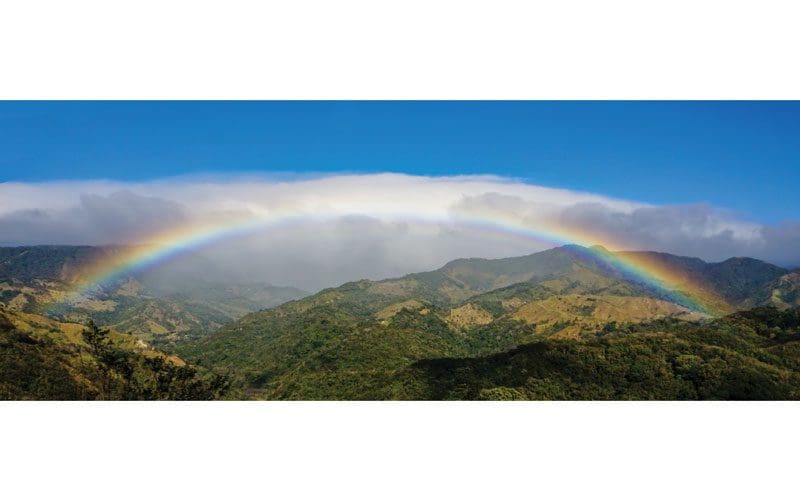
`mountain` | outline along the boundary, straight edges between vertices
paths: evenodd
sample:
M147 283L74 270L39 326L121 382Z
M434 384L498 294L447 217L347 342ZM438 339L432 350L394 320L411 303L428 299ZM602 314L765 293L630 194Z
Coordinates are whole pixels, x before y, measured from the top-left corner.
M768 283L760 287L755 294L754 294L743 303L747 306L753 306L761 304L770 304L780 308L787 308L800 306L800 270L796 270L780 276Z
M228 385L224 377L214 376L187 364L179 358L159 352L141 340L123 333L57 321L38 315L0 308L0 399L7 400L140 400L218 399L226 393ZM94 332L97 336L91 344L83 331Z
M751 303L755 291L768 285L788 273L788 270L755 259L738 257L740 258L731 258L722 262L708 264L704 269L700 278L711 288L715 290L731 303L739 307L746 306Z
M201 336L247 313L270 307L308 294L301 290L248 281L243 277L226 277L226 271L215 269L214 264L198 255L188 255L153 271L122 276L111 285L95 289L69 304L64 302L70 292L75 289L88 265L122 252L125 248L117 246L98 247L84 246L32 246L0 248L0 304L9 309L45 314L70 322L84 323L91 318L100 323L162 345L170 344L180 339Z
M433 271L388 280L351 282L274 308L250 314L204 338L176 346L179 354L206 367L229 372L257 398L414 398L427 393L409 393L397 379L418 362L446 357L464 359L496 355L529 343L581 343L603 332L614 332L665 319L688 326L712 320L707 314L675 300L675 296L631 276L618 266L608 251L567 246L521 257L494 260L461 258ZM735 259L717 263L659 253L636 253L641 257L669 268L673 274L715 290L727 311L736 311L749 303L770 304L758 297L788 271L756 260Z
M421 360L396 375L389 396L402 399L567 400L607 400L616 399L655 400L712 399L735 400L795 400L800 398L800 309L781 311L768 306L728 316L708 324L694 325L678 321L660 321L620 331L609 329L581 341L548 339L524 345L508 351L480 357ZM367 394L365 398L383 398L381 394ZM303 398L301 393L290 396Z
M457 304L478 294L525 282L546 284L552 288L565 292L579 289L586 292L606 292L615 291L626 294L644 293L645 287L625 281L623 273L597 255L580 246L569 245L525 256L500 259L485 259L475 258L454 260L435 271L413 274L401 278L377 282L374 288L376 293L391 292L424 298L432 302L444 305Z
M229 384L213 374L226 374L236 397L266 399L571 399L704 399L797 398L797 316L799 273L748 258L733 258L719 263L655 252L614 252L570 245L520 257L500 259L457 259L438 269L380 281L360 280L304 297L301 291L251 282L225 273L197 254L149 273L130 273L67 304L64 299L80 279L86 264L122 250L116 247L33 247L0 249L0 323L2 350L0 386L5 398L218 398ZM675 290L662 289L623 265L633 260L668 272ZM105 348L90 352L82 333L89 319L112 329ZM700 290L702 303L686 298ZM164 355L158 348L176 352L177 356Z

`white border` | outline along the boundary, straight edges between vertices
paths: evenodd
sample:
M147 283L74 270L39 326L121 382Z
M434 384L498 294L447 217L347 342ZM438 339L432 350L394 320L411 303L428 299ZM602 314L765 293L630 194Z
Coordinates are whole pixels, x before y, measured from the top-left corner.
M156 403L0 403L3 426L3 452L0 458L4 499L248 499L440 499L639 499L658 500L693 499L796 499L795 453L800 445L796 430L800 408L792 403L478 403L323 403L319 402Z
M0 6L0 98L11 99L723 99L792 99L800 94L798 7L790 1L563 1L546 6L522 1L295 1L291 3L140 0L135 2L29 0ZM481 404L477 403L292 403L129 404L1 403L1 491L4 499L259 499L274 495L276 499L685 499L787 499L796 497L794 458L798 445L796 403L614 403Z
M401 2L298 0L290 2L140 0L136 2L29 0L0 6L0 39L2 70L0 97L11 99L526 99L797 99L800 77L796 51L800 41L798 2L769 0L755 1L672 0L668 2L643 2L639 0L562 0L558 2L439 0L406 0Z

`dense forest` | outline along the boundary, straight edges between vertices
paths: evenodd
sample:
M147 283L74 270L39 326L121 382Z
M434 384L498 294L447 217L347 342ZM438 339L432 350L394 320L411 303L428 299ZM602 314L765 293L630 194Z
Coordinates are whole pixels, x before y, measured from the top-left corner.
M433 316L405 310L386 326L364 323L359 326L346 328L321 317L304 328L300 344L270 344L278 350L272 372L254 372L248 362L231 357L224 359L240 385L257 398L298 399L489 399L578 400L657 399L676 400L711 399L734 400L800 399L800 311L761 307L712 321L698 323L669 318L641 324L609 325L574 340L535 334L533 340L496 353L489 342L524 338L527 327L523 324L500 323L481 327L480 335L487 343L456 336ZM322 341L333 332L341 332L335 341Z
M738 313L705 325L693 325L673 320L664 320L620 330L610 326L591 337L580 340L546 340L523 345L507 352L482 357L424 360L416 363L399 377L411 391L402 397L419 399L576 400L592 399L679 400L792 400L800 398L800 310L780 311L774 308L763 307Z

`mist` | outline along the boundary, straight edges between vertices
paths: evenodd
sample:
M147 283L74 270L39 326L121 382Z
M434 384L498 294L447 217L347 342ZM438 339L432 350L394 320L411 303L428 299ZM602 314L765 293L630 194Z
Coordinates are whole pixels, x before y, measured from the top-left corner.
M550 188L492 176L428 177L394 174L342 175L292 181L261 178L212 179L168 179L139 183L97 181L0 184L0 245L93 245L159 243L155 236L210 221L269 218L276 214L293 214L290 222L261 227L193 249L218 275L314 290L361 278L378 279L437 268L450 260L463 257L509 257L536 252L562 243L513 232L489 231L465 221L463 214L488 214L531 227L569 228L572 233L602 235L604 244L620 250L654 250L718 261L735 256L750 256L782 265L800 265L800 220L788 220L772 226L745 220L729 210L704 204L656 205L589 193Z

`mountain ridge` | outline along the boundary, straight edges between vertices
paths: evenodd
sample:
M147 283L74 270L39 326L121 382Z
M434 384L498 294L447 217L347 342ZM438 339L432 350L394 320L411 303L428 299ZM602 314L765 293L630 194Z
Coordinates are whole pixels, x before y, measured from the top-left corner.
M441 354L452 357L473 357L508 351L518 345L550 339L572 339L578 341L610 327L614 329L667 319L692 323L711 320L708 315L672 301L670 297L645 284L632 281L601 258L585 257L584 249L570 246L519 257L492 260L477 258L453 260L436 270L376 281L357 280L269 309L252 313L203 338L177 347L179 354L213 369L232 370L243 384L261 398L282 398L290 378L303 378L305 391L313 384L362 385L356 374L369 380L395 374L413 362ZM731 310L745 306L736 302L737 285L743 284L756 292L768 287L783 270L759 261L733 261L721 267L697 259L661 254L661 258L684 268L678 270L694 277L712 277L731 300ZM719 270L753 267L755 272L720 277ZM321 393L309 393L315 398L323 398Z

